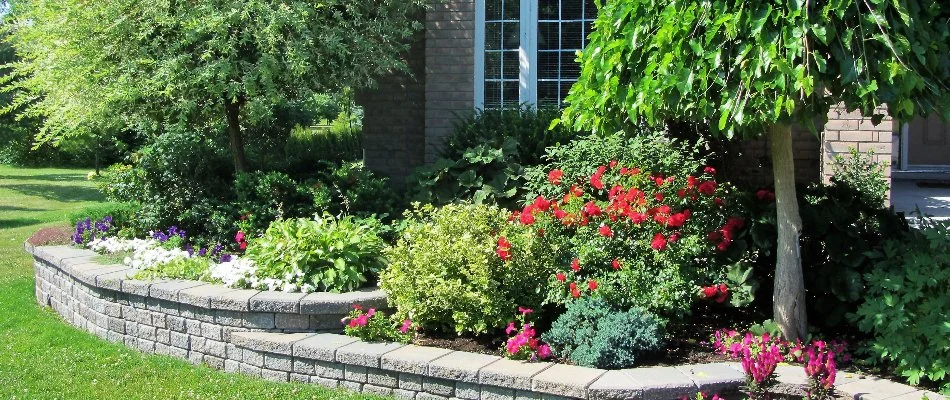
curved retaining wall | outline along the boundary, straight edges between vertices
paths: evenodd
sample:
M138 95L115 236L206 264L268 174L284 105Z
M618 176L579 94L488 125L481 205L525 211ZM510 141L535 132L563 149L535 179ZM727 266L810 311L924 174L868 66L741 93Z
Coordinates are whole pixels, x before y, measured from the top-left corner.
M37 302L52 308L72 324L105 339L151 353L170 355L222 369L276 381L298 381L405 399L434 400L442 399L493 400L580 398L594 400L631 399L676 399L702 391L710 392L735 390L745 380L736 363L720 363L607 371L553 363L527 363L486 355L429 347L388 343L368 343L334 333L342 330L340 320L355 303L372 307L385 307L386 295L377 289L340 294L321 293L305 294L240 290L194 281L139 281L127 278L131 270L123 265L96 264L94 252L65 246L39 247L25 246L34 256ZM888 381L839 374L839 393L851 398L910 399L926 393L932 400L940 396ZM779 366L779 380L790 390L798 392L805 379L801 367Z

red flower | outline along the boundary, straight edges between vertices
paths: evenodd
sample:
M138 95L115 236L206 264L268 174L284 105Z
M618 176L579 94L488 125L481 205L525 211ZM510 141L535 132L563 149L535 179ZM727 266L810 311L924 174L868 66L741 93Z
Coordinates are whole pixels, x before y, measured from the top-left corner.
M648 216L646 214L633 212L628 215L632 223L639 225L640 224L647 220Z
M515 211L511 213L508 218L508 222L511 222L519 218L520 217L520 213L519 211Z
M715 192L718 184L714 181L705 181L699 185L697 190L702 194L709 196L713 195Z
M571 269L575 272L579 272L581 268L579 263L579 259L578 258L574 258L571 263Z
M559 271L556 275L556 279L561 282L565 282L566 280L566 276L564 273L560 272Z
M593 216L598 216L602 215L602 211L598 205L594 201L590 201L583 206L582 210L586 215Z
M658 176L653 178L656 185L656 186L661 187L665 182L664 178Z
M554 169L549 172L548 177L549 182L554 185L560 185L563 175L563 171L559 169Z
M708 286L702 288L703 296L704 294L705 299L711 299L717 295L718 293L718 288L715 286Z
M535 218L533 213L534 209L530 204L524 208L519 217L520 223L524 225L530 225L535 222Z
M669 236L668 241L669 242L674 242L678 240L678 238L679 232L674 232Z
M694 176L690 175L687 178L687 188L692 188L696 186L698 181Z
M235 236L235 241L238 243L244 242L245 240L245 233L242 231L238 231Z
M618 259L614 259L612 262L612 268L615 270L617 270L621 269L621 264L619 260Z
M500 236L497 242L496 253L502 260L508 262L511 258L510 249L512 244L504 236Z
M595 174L591 176L590 180L591 186L599 190L601 190L605 187L601 179L603 174L606 172L607 167L602 165L598 169Z
M601 236L608 237L613 237L613 233L610 227L606 225L601 225L599 228L599 233Z
M577 298L579 298L581 294L579 290L577 289L576 284L577 283L572 282L570 285L570 289L572 297Z
M556 209L553 213L556 218L560 220L564 218L569 214L565 211L560 209Z
M239 247L240 250L246 250L248 244L245 240L245 242L240 242Z
M725 203L724 203L723 199L717 197L713 200L716 205L720 207L724 206Z
M667 246L667 241L665 237L664 237L662 233L657 233L654 237L651 242L651 247L656 250L660 251L664 250Z
M727 299L728 295L728 287L724 284L719 284L718 287L718 293L716 296L715 301L718 303L722 303Z
M772 192L768 190L765 189L761 189L756 192L756 196L758 200L762 201L769 202L775 201L775 194Z
M633 169L629 169L628 172L631 176L636 175L637 175L642 171L638 168L631 168Z
M668 226L677 228L683 226L689 217L688 210L685 212L678 213L671 215L667 222Z
M595 280L591 280L588 282L588 286L591 291L597 290L598 284Z
M710 174L716 174L716 169L710 166L706 166L704 169L704 172Z
M537 196L534 201L532 205L535 210L542 211L547 211L551 205L551 201L547 200L542 196Z
M655 194L654 197L656 201L661 202L664 200L664 196L663 193L659 192Z
M354 304L352 305L353 309L358 310L362 310L363 308L363 307L357 304Z
M686 190L682 189L681 189L677 191L677 196L680 198L685 198L686 196Z
M581 197L583 194L583 190L579 187L576 185L572 185L570 189L570 194L574 196L575 197Z

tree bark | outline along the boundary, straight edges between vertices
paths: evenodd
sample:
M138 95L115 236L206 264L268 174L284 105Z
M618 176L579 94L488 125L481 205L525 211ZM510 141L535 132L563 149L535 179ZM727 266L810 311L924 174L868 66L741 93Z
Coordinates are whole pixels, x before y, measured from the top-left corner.
M243 134L240 125L240 114L241 102L235 103L225 99L225 108L229 134L230 146L234 162L235 172L247 172L248 168L243 139Z
M768 131L772 159L775 189L777 220L777 240L776 265L773 298L773 310L774 318L786 339L793 341L805 336L807 325L807 318L805 306L805 290L802 270L799 238L802 224L796 195L792 134L790 125L772 125Z

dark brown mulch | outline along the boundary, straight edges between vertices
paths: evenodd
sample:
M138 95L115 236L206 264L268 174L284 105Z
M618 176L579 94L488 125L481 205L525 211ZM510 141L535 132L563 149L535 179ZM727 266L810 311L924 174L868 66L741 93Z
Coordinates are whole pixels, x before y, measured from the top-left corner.
M72 243L71 237L73 233L71 227L61 226L42 228L32 235L27 241L30 245L37 246L62 245L67 245Z

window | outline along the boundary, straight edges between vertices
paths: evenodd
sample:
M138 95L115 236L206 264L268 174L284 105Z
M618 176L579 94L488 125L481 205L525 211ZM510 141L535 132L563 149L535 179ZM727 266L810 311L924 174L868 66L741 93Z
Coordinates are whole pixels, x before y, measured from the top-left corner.
M478 0L476 4L476 54L475 99L477 108L493 108L511 106L520 103L528 103L543 106L561 106L570 88L579 76L580 68L575 60L577 51L585 46L597 12L592 0Z

